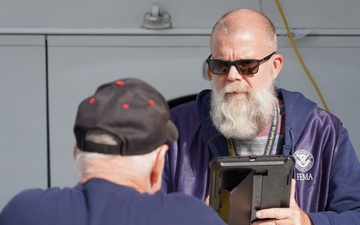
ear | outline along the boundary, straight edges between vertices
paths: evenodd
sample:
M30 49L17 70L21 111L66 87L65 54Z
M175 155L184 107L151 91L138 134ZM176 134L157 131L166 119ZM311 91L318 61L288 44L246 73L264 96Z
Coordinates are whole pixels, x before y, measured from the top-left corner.
M157 148L156 151L156 156L155 160L150 176L150 180L151 190L148 191L151 193L151 194L156 192L156 191L160 190L162 182L162 176L165 163L165 159L166 153L168 149L168 145L165 144Z
M283 64L283 56L280 54L275 54L274 57L275 57L273 61L273 75L272 79L275 80L280 72L282 68Z
M73 154L74 160L76 158L77 150L77 144L75 144L73 150Z

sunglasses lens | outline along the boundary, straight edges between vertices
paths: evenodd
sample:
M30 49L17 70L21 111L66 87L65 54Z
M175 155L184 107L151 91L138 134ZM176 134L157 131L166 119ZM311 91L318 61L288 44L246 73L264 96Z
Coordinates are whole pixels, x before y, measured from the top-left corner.
M259 65L256 60L241 60L243 61L238 61L236 65L237 69L240 74L247 75L253 74L257 73Z
M213 74L222 75L227 74L229 71L229 67L228 63L220 60L210 60L208 64L210 70Z
M229 71L231 66L234 65L240 74L245 75L249 75L257 73L259 68L259 63L255 60L240 60L232 62L223 61L221 60L214 59L212 60L208 60L208 66L211 72L212 73L218 75L224 75L228 74Z

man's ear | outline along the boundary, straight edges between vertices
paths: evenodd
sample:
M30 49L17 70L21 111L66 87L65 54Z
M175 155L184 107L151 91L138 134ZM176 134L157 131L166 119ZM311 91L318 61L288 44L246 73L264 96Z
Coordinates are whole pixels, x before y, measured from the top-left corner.
M162 176L165 163L165 159L166 153L168 149L168 145L165 144L157 148L156 151L156 156L152 170L150 176L150 180L151 188L150 192L153 193L154 193L159 190L160 190L162 182Z
M74 160L76 158L77 150L77 144L75 144L73 150L73 154Z
M274 55L273 66L273 75L272 79L275 80L280 72L282 68L283 64L283 56L280 54L276 54Z

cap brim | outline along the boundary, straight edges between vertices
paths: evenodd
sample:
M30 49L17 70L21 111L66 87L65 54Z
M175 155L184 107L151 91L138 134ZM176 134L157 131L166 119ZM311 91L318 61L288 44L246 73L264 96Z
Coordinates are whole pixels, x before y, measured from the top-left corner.
M173 122L169 120L167 123L166 128L167 126L167 139L169 142L173 142L177 140L179 135L178 134L178 130Z

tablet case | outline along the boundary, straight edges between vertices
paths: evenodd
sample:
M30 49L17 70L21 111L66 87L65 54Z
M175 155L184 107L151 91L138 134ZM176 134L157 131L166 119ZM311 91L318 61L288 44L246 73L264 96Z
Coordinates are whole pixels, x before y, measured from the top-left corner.
M210 163L210 197L209 202L210 206L216 210L225 222L231 225L249 225L256 220L256 211L260 209L279 207L289 207L291 183L295 161L292 156L275 155L277 156L271 156L227 157L220 157L213 159Z

